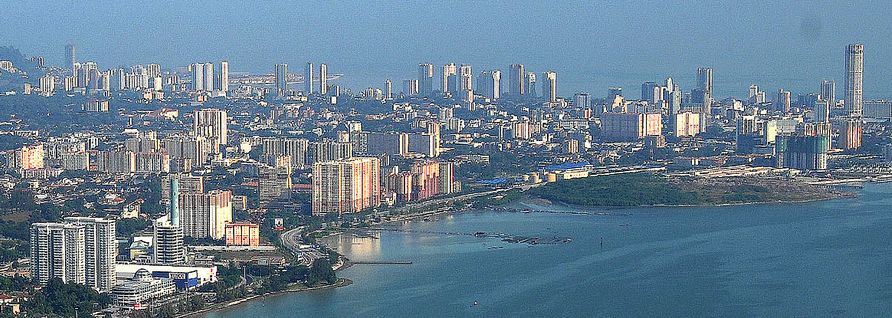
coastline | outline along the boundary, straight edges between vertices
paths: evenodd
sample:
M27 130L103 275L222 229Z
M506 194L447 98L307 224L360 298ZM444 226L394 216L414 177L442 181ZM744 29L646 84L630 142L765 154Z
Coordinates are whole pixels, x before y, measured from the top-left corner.
M573 208L592 209L622 209L666 207L673 208L688 208L721 207L779 204L790 204L815 202L855 198L859 194L855 192L842 191L831 196L807 198L796 200L776 200L721 203L717 204L711 203L684 205L647 205L625 206L587 206L546 199L536 196L526 195L514 200L497 205L474 209L437 208L430 211L424 211L399 215L394 219L378 222L373 225L387 224L396 225L403 222L444 215L452 215L474 210L486 212L499 212L496 208L509 206L515 204L534 201L538 204L558 204ZM294 293L337 288L351 285L353 281L347 278L339 278L335 284L308 288L290 289L262 295L256 295L224 304L210 307L197 312L176 316L180 318L189 318L216 311L223 311L252 301ZM344 263L334 271L342 271L355 265L348 258L344 257ZM328 233L322 238L336 235L349 234L349 229L342 229ZM573 213L578 214L589 215L589 213ZM516 212L522 211L515 208ZM471 200L475 198L467 198Z
M313 287L297 288L290 287L284 290L260 295L254 295L241 299L236 300L226 303L215 304L207 308L202 309L198 311L176 316L174 318L190 318L195 317L212 312L224 311L238 306L247 304L253 301L258 300L295 293L332 289L351 285L353 281L346 278L338 278L338 280L333 284L331 284ZM347 262L346 264L337 270L340 270L352 266L352 263Z

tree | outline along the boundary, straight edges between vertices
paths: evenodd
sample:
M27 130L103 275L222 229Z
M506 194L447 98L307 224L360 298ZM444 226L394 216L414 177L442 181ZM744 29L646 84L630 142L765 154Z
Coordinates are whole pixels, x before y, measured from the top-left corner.
M311 266L307 275L306 281L308 286L312 286L317 284L321 282L325 282L329 284L334 284L337 280L336 274L332 268L331 264L327 258L321 258L314 260Z

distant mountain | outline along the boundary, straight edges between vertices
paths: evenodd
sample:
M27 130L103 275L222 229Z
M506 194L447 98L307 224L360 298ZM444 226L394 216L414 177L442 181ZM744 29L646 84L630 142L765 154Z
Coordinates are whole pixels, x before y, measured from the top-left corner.
M17 88L26 82L29 82L33 84L37 83L38 79L45 74L45 71L38 68L36 63L32 62L30 58L26 57L16 48L9 46L0 46L0 60L7 60L11 61L14 67L26 73L28 76L25 78L18 74L10 74L3 72L0 76L0 88L6 89L11 86Z

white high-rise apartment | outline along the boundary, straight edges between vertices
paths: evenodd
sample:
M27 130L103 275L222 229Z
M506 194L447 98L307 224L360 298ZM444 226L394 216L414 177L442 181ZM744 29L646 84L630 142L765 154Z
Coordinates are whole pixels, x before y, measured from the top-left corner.
M327 64L323 63L322 62L319 66L319 94L322 95L327 95L328 91L327 77L328 75Z
M203 137L210 142L214 153L219 153L220 149L219 145L226 145L228 142L228 118L226 110L214 109L202 109L194 111L193 122L193 132L195 136Z
M185 236L189 236L195 238L211 238L219 240L224 238L225 230L225 224L232 221L232 195L230 191L213 190L207 193L183 193L179 195L179 222Z
M192 89L194 91L199 91L204 90L204 82L205 84L204 76L205 72L204 71L204 64L200 63L196 63L191 65Z
M861 117L863 109L863 58L864 48L863 44L857 43L848 45L846 51L846 61L845 72L846 70L845 85L846 89L845 94L845 107L850 117Z
M31 262L31 277L33 281L43 284L54 278L58 278L67 283L75 283L84 284L86 280L85 267L85 257L84 228L76 225L59 223L35 223L31 225L30 236Z
M106 292L112 289L116 283L115 262L117 256L116 235L116 225L114 220L109 220L100 218L80 217L68 217L64 219L65 223L77 226L82 227L84 231L84 240L85 280L85 284L90 287L101 292Z

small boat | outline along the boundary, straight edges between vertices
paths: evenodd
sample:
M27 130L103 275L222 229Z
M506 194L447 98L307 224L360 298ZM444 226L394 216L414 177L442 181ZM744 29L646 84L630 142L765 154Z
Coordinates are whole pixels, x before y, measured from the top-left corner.
M475 300L472 304L472 308L474 306L478 306L479 304L479 302Z

